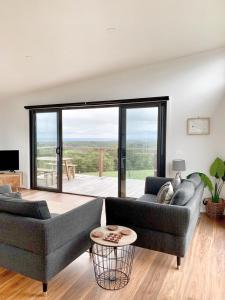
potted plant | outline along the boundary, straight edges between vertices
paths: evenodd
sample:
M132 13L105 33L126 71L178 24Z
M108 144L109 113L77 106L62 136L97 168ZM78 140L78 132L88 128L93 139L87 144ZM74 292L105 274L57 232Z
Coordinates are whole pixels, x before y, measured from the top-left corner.
M203 204L207 207L206 208L207 215L213 218L218 218L223 216L223 215L225 204L224 200L221 197L221 192L225 182L225 163L221 158L217 157L214 161L210 167L210 175L215 178L212 181L206 174L202 173L198 173L204 185L204 187L207 187L211 194L211 197L203 200Z

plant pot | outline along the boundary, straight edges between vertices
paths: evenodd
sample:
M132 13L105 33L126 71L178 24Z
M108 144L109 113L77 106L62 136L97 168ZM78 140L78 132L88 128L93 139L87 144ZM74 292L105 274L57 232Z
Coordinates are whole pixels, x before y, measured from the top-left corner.
M214 218L219 218L223 217L223 215L225 204L224 199L220 199L218 203L214 202L213 203L211 198L207 198L205 199L204 199L203 203L206 207L206 212L209 217Z

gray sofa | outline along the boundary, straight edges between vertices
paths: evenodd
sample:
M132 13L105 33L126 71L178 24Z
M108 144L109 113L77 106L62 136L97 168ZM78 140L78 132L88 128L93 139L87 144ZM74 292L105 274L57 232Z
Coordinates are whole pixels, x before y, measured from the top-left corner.
M6 198L5 195L0 195L0 266L40 281L43 283L43 291L47 293L47 284L49 280L84 252L91 247L89 236L90 231L94 228L100 226L100 222L102 209L102 198L95 199L81 206L63 214L54 216L50 215L45 201L27 201L16 198L12 198L13 195L9 194ZM10 192L10 188L3 187L0 192ZM24 214L29 216L23 216Z
M106 198L106 216L107 224L117 224L129 227L133 229L137 232L138 238L134 245L141 247L171 254L177 256L177 268L179 268L182 256L184 257L193 235L200 213L200 208L203 191L203 186L199 176L195 174L188 180L184 180L177 188L172 200L172 205L156 203L156 196L161 186L168 181L172 181L172 178L147 177L145 185L145 194L138 199L131 199L110 197Z

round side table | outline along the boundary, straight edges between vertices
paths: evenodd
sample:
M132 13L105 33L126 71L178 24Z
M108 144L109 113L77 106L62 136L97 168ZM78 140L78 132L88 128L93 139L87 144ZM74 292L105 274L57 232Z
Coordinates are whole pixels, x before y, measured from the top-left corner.
M110 226L105 226L94 229L90 234L91 239L94 243L92 247L92 254L95 276L98 285L103 288L109 290L117 290L122 288L127 285L130 279L134 255L135 247L131 245L136 241L137 237L136 232L126 227L121 226L117 226L116 230L111 231L107 228ZM104 240L110 233L117 234L121 234L124 230L130 233L126 235L122 235L121 239L116 243L109 241ZM94 236L96 232L101 233L99 238Z

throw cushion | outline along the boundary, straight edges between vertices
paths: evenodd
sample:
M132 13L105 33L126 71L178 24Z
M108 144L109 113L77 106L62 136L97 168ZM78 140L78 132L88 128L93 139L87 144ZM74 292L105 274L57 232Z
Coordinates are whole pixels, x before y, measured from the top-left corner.
M186 205L193 196L195 192L195 187L193 183L191 181L187 180L183 180L183 181L179 186L173 196L171 200L171 205L177 205L182 206Z
M172 198L174 193L172 183L170 182L166 182L160 189L156 197L156 202L166 204L170 204L171 198Z
M190 181L194 184L195 188L197 188L201 183L201 179L199 175L200 174L195 173L191 175L188 179Z
M47 219L51 218L51 216L46 201L25 201L27 200L9 198L5 197L6 198L0 198L0 212L3 212L21 216L39 219Z

